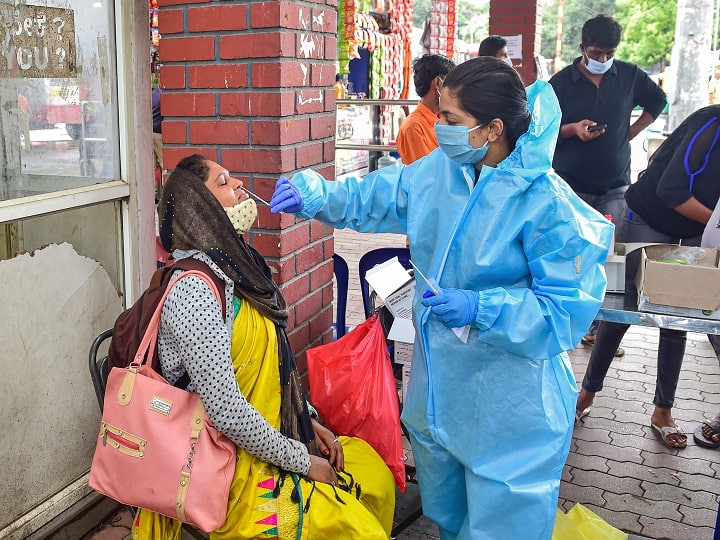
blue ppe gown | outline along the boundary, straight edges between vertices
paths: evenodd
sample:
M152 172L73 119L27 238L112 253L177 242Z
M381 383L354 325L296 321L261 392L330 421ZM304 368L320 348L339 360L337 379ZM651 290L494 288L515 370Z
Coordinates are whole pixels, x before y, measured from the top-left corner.
M550 168L561 116L555 93L547 83L538 81L526 89L533 120L509 156L496 167L484 165L476 183L474 166L454 163L439 149L408 166L384 167L362 178L347 177L339 181L327 181L310 169L291 178L306 202L300 216L317 219L336 228L348 227L361 232L407 233L412 259L425 276L434 277L441 288L457 288L477 292L478 311L465 344L419 303L426 286L418 276L413 315L416 334L409 386L401 418L410 432L424 512L440 526L441 539L484 540L539 540L551 538L562 470L568 454L574 420L577 387L566 351L576 347L601 305L606 285L604 265L614 226L584 202Z

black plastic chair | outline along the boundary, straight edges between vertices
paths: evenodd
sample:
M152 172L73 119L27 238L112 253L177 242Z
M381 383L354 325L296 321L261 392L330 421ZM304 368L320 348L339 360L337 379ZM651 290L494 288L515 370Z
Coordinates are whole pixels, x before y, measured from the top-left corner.
M406 269L412 271L409 248L393 247L386 247L372 250L365 253L360 259L358 265L361 292L365 314L368 319L375 312L374 293L370 294L369 285L365 278L368 270L379 264L396 257L402 266ZM402 516L391 532L391 538L394 538L422 516L423 512L420 499L417 504ZM414 470L408 470L408 482L417 483ZM403 432L409 440L409 435L404 425L400 424ZM392 352L389 357L392 358Z
M348 265L344 258L338 254L333 254L334 268L334 273L337 290L335 323L333 325L334 335L334 339L338 339L345 335L347 331L346 320L346 314L347 300L349 281L349 270Z
M91 346L89 357L89 365L90 373L96 395L101 412L103 411L104 398L106 385L109 372L108 358L107 355L98 357L98 352L103 343L107 340L112 337L113 329L111 328L100 333L94 340Z
M366 319L373 315L374 309L368 284L365 278L367 271L377 265L397 256L401 265L408 270L412 269L410 262L410 252L409 248L395 247L385 247L367 251L360 259L358 265L361 292Z

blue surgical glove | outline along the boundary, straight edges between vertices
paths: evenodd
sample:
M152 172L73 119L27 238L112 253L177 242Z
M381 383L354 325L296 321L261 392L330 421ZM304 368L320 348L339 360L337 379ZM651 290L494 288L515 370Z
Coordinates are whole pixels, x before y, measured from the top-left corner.
M281 212L294 213L300 212L304 206L304 201L298 189L285 177L281 177L277 182L273 195L270 201L270 209L272 213L277 213Z
M440 290L438 295L432 295L422 299L423 306L431 308L431 313L437 317L444 325L450 328L461 328L473 322L477 316L478 308L478 294L472 291L450 288Z

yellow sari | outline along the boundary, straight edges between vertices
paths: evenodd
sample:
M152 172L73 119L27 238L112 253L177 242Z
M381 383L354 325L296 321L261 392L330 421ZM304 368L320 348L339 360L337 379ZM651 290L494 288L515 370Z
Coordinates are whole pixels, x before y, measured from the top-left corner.
M237 448L237 463L229 497L226 524L209 534L211 540L231 540L252 539L307 540L352 539L373 540L388 539L394 513L395 491L392 474L377 453L365 441L349 437L339 437L344 450L345 470L352 475L353 486L350 492L320 482L314 483L294 474L286 474L282 479L277 467L262 461L242 449ZM240 389L247 399L276 429L280 429L280 404L281 394L277 337L274 323L259 313L249 303L244 302L234 322L231 343L231 352L236 378ZM181 522L141 508L136 517L132 530L133 540L181 540ZM338 480L349 478L341 472Z

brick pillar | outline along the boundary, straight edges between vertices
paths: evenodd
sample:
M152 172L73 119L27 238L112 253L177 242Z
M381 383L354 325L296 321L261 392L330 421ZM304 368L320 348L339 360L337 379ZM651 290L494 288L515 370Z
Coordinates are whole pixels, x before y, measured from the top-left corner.
M159 24L162 98L164 157L165 168L172 168L182 157L196 152L216 161L243 180L247 188L269 201L277 178L310 166L329 178L334 178L335 95L333 90L337 49L335 0L249 2L245 0L160 0ZM247 240L267 259L290 307L288 332L302 372L305 368L304 349L331 340L332 309L333 245L332 230L316 221L297 220L291 215L274 215L260 202L258 223Z
M522 33L522 64L517 69L526 85L530 84L536 80L537 76L535 61L535 55L541 52L541 42L542 8L540 0L529 1L523 0L491 0L489 18L489 34L494 35L513 36Z

